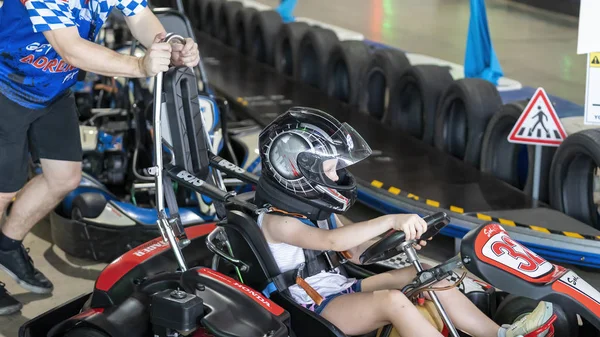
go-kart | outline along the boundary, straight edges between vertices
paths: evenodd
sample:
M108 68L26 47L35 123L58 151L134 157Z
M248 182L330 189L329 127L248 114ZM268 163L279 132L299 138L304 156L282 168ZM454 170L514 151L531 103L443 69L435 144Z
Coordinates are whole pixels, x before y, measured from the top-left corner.
M163 159L162 142L162 104L154 105L154 165L147 170L155 178L157 223L161 236L126 253L107 266L96 281L93 292L74 299L27 322L20 329L20 337L91 336L96 337L135 336L345 336L335 325L294 302L287 291L276 282L280 273L264 237L256 223L256 216L263 210L253 203L252 192L240 194L225 189L220 171L251 184L256 184L258 177L212 153L196 100L184 94L173 98L186 109L169 109L165 115L166 122L179 132L172 136L173 156ZM445 312L454 308L443 308L435 296L435 283L449 275L456 269L463 267L486 282L511 294L554 303L566 313L580 315L584 325L574 327L574 333L593 337L600 329L600 293L570 270L550 263L512 240L500 225L491 222L472 230L463 239L459 255L441 264L424 271L411 241L406 241L402 232L390 231L360 256L361 266L338 258L339 267L353 277L367 277L373 273L368 268L376 263L404 253L419 273L411 284L402 290L420 306L426 307L423 311L445 336L460 336ZM183 227L172 185L174 180L192 191L213 199L220 222ZM443 212L424 217L428 224L428 232L421 238L436 235L450 220ZM193 71L188 68L172 68L164 76L177 78L174 84L180 88L193 84ZM556 326L559 318L557 313L543 328L525 337L560 336ZM155 101L160 103L163 90L163 73L155 79ZM394 330L389 326L364 336L393 336ZM432 294L432 303L420 301L419 294L425 290Z
M79 187L67 195L50 215L51 233L57 246L73 256L105 262L109 262L129 250L155 237L159 232L156 222L154 178L143 171L152 161L153 138L151 130L153 82L143 79L108 78L88 73L82 85L87 90L79 89L80 131L83 148L83 176ZM197 87L198 102L211 142L211 150L236 164L239 163L250 172L260 172L255 149L259 130L256 125L241 121L232 126L227 123L230 114L228 101L212 93L201 64L193 70L200 74ZM216 220L215 211L211 199L181 188L175 183L175 192L183 225L187 226ZM181 37L194 36L186 17L172 9L153 9L156 15L170 31L177 31ZM134 40L126 43L119 38L115 50L124 54L143 55L145 49ZM182 108L172 103L176 95L182 95L181 91L174 87L165 91L166 104L165 111ZM178 132L165 125L165 151L172 156L171 134ZM225 185L237 191L248 190L248 185L225 177ZM108 33L116 30L112 24L103 28L101 36L105 40L117 40ZM171 73L165 77L165 83L174 83ZM34 171L40 173L39 165Z

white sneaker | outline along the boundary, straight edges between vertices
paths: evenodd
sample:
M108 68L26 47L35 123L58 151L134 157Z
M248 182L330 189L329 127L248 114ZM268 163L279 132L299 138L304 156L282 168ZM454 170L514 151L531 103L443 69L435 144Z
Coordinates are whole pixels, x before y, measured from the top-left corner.
M522 337L538 329L546 323L553 315L553 307L552 303L546 302L540 302L540 303L534 310L534 311L520 319L518 321L507 327L506 333L506 337ZM547 335L548 331L546 331L535 337L543 337Z

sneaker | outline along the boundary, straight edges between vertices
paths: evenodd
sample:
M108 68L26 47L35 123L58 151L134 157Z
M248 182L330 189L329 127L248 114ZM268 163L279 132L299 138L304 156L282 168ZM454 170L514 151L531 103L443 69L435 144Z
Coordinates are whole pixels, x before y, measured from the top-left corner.
M20 286L29 291L40 294L47 294L52 292L53 288L53 284L38 270L33 266L33 261L29 255L29 249L27 249L22 244L21 247L17 249L9 251L4 251L0 250L0 270L3 270L17 282Z
M9 294L5 288L5 284L0 281L0 315L9 315L17 312L22 309L23 305Z
M522 337L542 327L553 315L553 307L552 303L546 302L540 302L534 311L520 319L511 325L506 327L506 337ZM547 331L540 333L538 337L544 337L549 332Z

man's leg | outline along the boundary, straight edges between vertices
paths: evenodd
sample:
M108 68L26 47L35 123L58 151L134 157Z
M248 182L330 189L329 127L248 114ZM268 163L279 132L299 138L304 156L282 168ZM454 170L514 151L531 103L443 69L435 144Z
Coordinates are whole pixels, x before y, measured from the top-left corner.
M32 123L29 129L29 142L33 158L40 158L43 173L35 177L19 192L3 227L0 239L0 269L4 270L24 288L37 293L48 293L52 291L53 285L42 273L33 266L33 262L21 242L32 227L57 205L64 196L78 186L81 178L81 147L77 114L74 98L72 94L61 98L48 108L46 112Z

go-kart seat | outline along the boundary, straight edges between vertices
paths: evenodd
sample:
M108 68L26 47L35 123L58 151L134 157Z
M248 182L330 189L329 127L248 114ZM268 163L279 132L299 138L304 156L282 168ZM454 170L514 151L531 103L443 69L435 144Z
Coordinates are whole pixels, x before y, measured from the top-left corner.
M279 274L280 272L265 238L253 217L239 210L232 210L227 213L227 221L220 224L225 230L233 251L233 255L243 260L249 266L249 270L242 274L243 281L251 287L258 290L264 289L267 284L267 280ZM294 301L287 290L280 292L271 293L271 299L290 313L292 329L297 336L346 336L339 328L319 315L301 306ZM347 271L351 273L356 272L358 277L364 277L373 274L353 264ZM375 331L365 336L374 336Z

